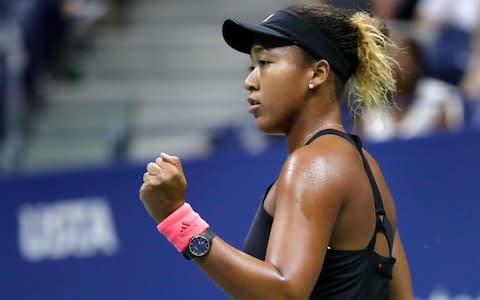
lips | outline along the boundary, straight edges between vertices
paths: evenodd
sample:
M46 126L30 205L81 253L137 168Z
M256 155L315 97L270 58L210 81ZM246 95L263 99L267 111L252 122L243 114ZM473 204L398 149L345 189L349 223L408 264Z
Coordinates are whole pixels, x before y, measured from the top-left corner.
M250 104L251 105L259 105L260 103L260 102L252 98L248 98L247 100Z
M261 105L262 104L258 101L252 98L248 98L247 101L248 101L250 105L249 110L250 113L252 113L259 109Z

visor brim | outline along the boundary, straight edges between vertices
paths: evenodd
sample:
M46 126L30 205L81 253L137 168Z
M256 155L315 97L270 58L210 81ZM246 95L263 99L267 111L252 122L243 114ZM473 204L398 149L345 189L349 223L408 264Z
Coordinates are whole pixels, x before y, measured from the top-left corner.
M244 53L249 54L255 40L256 35L264 35L281 39L288 40L286 36L268 27L264 26L245 23L239 22L235 20L231 19L227 19L223 24L222 31L223 37L226 43L232 48L240 52Z

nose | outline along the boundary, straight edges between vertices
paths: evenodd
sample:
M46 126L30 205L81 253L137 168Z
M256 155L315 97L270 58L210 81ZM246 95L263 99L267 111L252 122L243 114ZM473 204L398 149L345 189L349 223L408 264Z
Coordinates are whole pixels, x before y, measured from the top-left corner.
M256 69L254 69L248 74L244 82L244 87L247 91L251 91L259 89L258 88L258 81Z

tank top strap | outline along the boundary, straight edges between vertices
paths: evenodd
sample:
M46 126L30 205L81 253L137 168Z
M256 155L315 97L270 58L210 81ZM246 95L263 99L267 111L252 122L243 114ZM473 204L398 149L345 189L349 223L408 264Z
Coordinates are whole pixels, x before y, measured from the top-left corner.
M361 140L358 136L340 131L335 129L330 128L318 132L308 140L306 141L305 145L311 144L313 141L321 136L329 134L335 135L345 139L354 145L361 156L362 162L372 190L374 201L376 216L376 229L374 234L367 248L373 249L375 245L377 232L382 232L386 237L389 249L390 256L392 256L394 233L391 224L386 215L379 189L368 162L363 152L363 148Z

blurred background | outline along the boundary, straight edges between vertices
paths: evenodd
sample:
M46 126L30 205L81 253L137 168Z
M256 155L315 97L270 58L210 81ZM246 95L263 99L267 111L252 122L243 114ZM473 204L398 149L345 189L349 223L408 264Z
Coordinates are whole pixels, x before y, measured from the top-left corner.
M230 17L257 23L274 11L291 3L283 0L200 0L0 0L0 231L4 239L0 252L1 279L0 299L140 299L155 297L159 299L227 299L190 263L184 262L158 234L137 199L145 163L162 151L182 157L189 184L189 200L225 239L239 248L266 186L273 180L286 155L283 139L258 133L247 110L246 93L242 86L249 64L249 56L238 54L224 43L221 33L221 22ZM397 203L400 229L411 265L417 299L480 299L478 268L480 264L479 220L473 213L479 210L477 185L480 145L480 0L333 0L328 2L347 9L362 9L384 19L390 30L391 38L402 50L396 53L398 92L394 97L398 106L385 114L373 114L364 118L344 114L345 123L351 131L360 135L382 166Z

